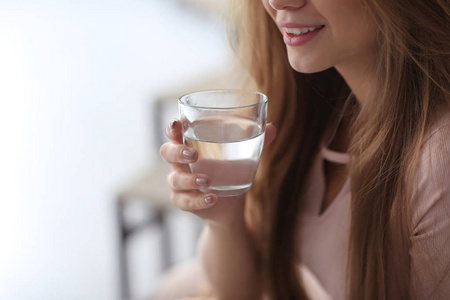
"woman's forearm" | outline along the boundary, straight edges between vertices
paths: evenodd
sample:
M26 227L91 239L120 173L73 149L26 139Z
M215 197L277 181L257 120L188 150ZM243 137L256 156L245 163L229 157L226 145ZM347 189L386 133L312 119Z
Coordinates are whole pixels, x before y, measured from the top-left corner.
M234 300L245 300L260 299L262 291L261 280L258 261L252 238L246 229L244 217L225 225L207 221L200 240L199 247L203 267L212 286L215 295L218 299L223 300L233 299Z

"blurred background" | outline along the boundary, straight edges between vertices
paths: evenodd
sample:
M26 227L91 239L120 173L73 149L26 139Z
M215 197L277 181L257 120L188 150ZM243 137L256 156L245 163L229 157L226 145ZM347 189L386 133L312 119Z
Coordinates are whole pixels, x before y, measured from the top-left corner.
M159 149L166 120L177 115L174 105L180 93L194 87L209 88L208 80L225 70L231 58L219 0L0 0L0 148L0 299L4 300L147 299L157 287L163 269L194 256L199 223L195 217L172 210L151 197L165 194L165 175L160 166ZM142 228L134 233L132 228Z

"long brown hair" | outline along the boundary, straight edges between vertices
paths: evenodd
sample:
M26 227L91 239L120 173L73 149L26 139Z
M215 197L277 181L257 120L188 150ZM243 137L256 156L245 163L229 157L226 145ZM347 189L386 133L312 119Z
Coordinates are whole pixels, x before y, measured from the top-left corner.
M430 126L438 107L450 108L450 44L449 40L450 4L445 0L407 0L398 2L387 0L361 0L372 18L379 25L378 57L374 71L376 80L372 84L369 97L365 100L354 122L352 143L349 151L353 159L350 167L351 185L351 226L348 264L347 299L386 299L389 293L387 284L389 239L392 212L398 214L396 227L403 237L403 248L394 250L403 258L407 257L409 226L408 200L412 189L412 179L406 175L413 173L425 132ZM264 152L256 180L249 197L248 206L252 220L260 235L261 255L266 291L274 299L308 299L298 280L297 268L294 263L298 251L295 236L298 212L307 175L323 134L344 98L353 99L344 81L334 68L315 74L308 75L296 73L289 65L284 44L278 29L266 12L260 0L236 1L235 11L238 15L233 43L242 63L259 89L269 96L269 121L275 122L279 128L276 142ZM408 285L408 260L397 262L396 271L403 279L402 298L413 297L413 292Z
M398 297L405 299L414 298L414 292L409 285L408 262L408 237L411 233L410 223L409 202L412 192L414 175L425 134L435 120L438 109L442 108L448 112L450 97L450 40L448 32L450 28L450 2L440 0L411 0L399 2L391 1L364 1L368 11L379 28L379 40L377 65L375 69L376 81L372 83L372 92L362 108L354 127L355 131L350 152L354 158L351 171L352 190L352 220L348 272L348 292L351 299L386 299L388 295L387 270L395 271L403 289ZM390 249L389 240L391 232L390 224L401 234L400 249ZM388 266L388 250L402 260L395 266ZM396 218L392 221L391 216L395 214Z

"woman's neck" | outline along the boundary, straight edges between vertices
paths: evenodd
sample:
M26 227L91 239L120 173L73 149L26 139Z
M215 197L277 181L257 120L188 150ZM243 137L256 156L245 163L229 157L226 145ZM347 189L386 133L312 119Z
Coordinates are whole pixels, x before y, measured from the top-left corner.
M332 122L329 129L330 131L328 135L329 141L326 147L331 150L338 152L344 153L348 152L348 150L351 138L351 129L354 119L354 109L351 107L347 107L342 113L342 114L336 117L335 121Z
M372 53L366 53L366 55L361 56L349 61L344 62L335 66L336 70L341 74L352 91L352 93L355 97L360 105L362 105L366 99L370 90L370 86L373 81L374 77L373 72L373 66L375 59L375 55Z

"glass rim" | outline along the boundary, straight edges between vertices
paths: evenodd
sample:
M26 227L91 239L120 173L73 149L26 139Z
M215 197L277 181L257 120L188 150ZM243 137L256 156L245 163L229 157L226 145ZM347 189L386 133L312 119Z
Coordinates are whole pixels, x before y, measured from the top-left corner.
M208 90L202 90L190 92L183 95L178 98L178 104L188 107L199 109L212 109L229 110L253 107L268 103L268 97L264 93L256 91L251 90L229 89L210 89ZM210 106L190 105L182 100L191 95L208 94L209 93L228 93L233 94L231 93L242 94L258 95L263 98L261 99L257 103L239 106L228 106L220 107L214 106Z

